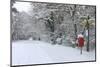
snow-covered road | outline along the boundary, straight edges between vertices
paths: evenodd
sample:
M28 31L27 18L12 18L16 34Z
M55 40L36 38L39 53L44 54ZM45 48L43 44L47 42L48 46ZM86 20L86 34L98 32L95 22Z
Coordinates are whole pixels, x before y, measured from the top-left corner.
M88 61L95 60L95 51L89 52L89 53L85 51L84 50L82 55L80 54L80 50L76 48L73 48L60 45L54 45L47 43L39 41L28 41L22 40L24 41L20 41L12 42L12 64L15 65L20 65L33 64L37 64L52 63L67 62L82 61Z

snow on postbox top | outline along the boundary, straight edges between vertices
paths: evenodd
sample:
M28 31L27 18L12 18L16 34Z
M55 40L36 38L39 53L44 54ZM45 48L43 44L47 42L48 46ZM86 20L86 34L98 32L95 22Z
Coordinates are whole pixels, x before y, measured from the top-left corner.
M83 38L84 37L81 33L80 35L79 33L78 38L82 37Z

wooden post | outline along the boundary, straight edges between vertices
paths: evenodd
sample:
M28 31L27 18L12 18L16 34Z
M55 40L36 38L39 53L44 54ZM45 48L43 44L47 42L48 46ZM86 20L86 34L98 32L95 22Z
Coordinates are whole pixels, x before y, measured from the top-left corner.
M80 54L82 54L82 48L81 46L81 50Z

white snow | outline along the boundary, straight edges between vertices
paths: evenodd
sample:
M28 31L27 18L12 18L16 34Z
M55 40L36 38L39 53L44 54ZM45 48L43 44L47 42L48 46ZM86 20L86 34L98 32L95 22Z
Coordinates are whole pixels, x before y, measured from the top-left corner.
M12 42L12 64L15 65L19 65L34 64L38 64L53 63L68 62L84 61L88 61L95 60L95 51L88 52L84 51L83 50L83 54L81 56L80 51L78 48L73 48L65 46L59 45L55 44L57 45L54 45L47 43L39 41L33 41L21 40L23 41L18 41Z
M30 36L29 40L33 40L32 36L31 38Z
M81 37L85 37L81 34L78 34L78 38Z

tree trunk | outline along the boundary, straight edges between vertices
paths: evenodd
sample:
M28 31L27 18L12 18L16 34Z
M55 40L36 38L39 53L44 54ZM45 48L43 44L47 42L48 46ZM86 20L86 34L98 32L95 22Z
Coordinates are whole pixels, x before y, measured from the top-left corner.
M89 52L89 24L87 20L87 24L88 34L87 41L88 39L87 44L87 52Z

